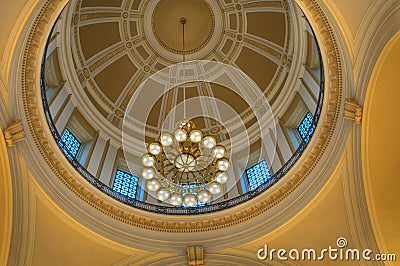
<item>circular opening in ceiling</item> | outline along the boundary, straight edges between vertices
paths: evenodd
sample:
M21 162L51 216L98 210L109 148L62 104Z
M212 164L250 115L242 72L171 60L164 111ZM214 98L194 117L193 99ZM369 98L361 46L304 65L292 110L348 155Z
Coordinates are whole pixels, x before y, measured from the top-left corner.
M210 40L214 30L215 24L213 11L206 1L202 0L194 0L190 1L180 0L163 0L158 2L152 14L152 22L153 32L157 39L164 48L172 52L181 54L183 52L182 43L182 28L181 19L185 18L186 36L185 51L188 53L192 53L201 49Z
M214 20L227 21L218 31L220 41L207 56L197 58L197 63L180 64L181 59L171 62L156 53L157 48L144 38L153 31L162 43L172 50L180 51L181 42L180 19L185 12L188 20L188 50L203 50L213 33L214 15L207 2L199 1L189 10L184 4L181 12L167 11L174 5L167 0L161 0L153 13L154 29L144 27L146 4L141 5L133 12L129 6L127 11L122 7L113 15L103 15L94 7L86 8L74 1L70 2L71 6L60 17L74 17L74 12L81 14L71 27L66 26L67 20L58 20L49 36L42 69L42 90L44 110L52 133L60 148L78 172L93 185L108 195L131 206L153 212L177 215L200 214L223 210L232 207L256 197L278 182L295 164L305 150L316 128L322 106L324 82L322 62L317 43L309 25L300 15L297 5L273 7L269 1L262 2L262 8L248 3L240 6L217 1L224 11ZM197 109L203 116L196 122L203 135L213 135L218 142L230 141L240 148L228 151L230 164L228 184L223 176L218 176L221 189L209 201L175 207L164 201L159 201L160 197L172 200L171 193L160 193L160 187L148 192L141 164L142 156L147 151L143 141L147 144L160 141L162 125L169 116L173 125L183 117L179 108L191 99L199 99L196 104L188 105L191 110ZM121 137L122 123L129 110L135 119L130 134L134 148L128 151L124 150ZM196 161L191 160L192 154L183 153L174 157L174 165L190 173L196 166ZM271 130L266 130L257 113L267 105L274 125ZM137 89L150 80L169 87L155 94L153 82L151 89L141 91ZM224 78L224 82L211 82L206 78L215 73ZM219 64L236 70L224 75L219 72ZM143 98L131 107L128 102L140 92ZM257 90L253 91L239 77L248 78ZM230 108L235 116L225 116L224 104ZM73 37L71 43L64 42L71 32ZM189 184L182 196L192 193ZM239 142L243 133L247 135L246 142ZM192 18L194 27L189 28ZM174 202L182 202L177 197Z

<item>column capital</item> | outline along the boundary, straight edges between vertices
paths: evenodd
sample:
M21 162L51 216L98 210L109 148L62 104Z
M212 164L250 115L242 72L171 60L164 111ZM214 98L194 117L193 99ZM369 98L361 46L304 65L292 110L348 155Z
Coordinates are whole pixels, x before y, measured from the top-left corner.
M18 119L10 123L6 129L4 131L4 135L7 147L8 146L14 146L14 144L25 139L25 134L23 126L22 121Z
M363 109L359 104L357 104L355 100L351 98L346 98L345 103L344 117L347 119L354 121L355 124L361 124L362 121Z

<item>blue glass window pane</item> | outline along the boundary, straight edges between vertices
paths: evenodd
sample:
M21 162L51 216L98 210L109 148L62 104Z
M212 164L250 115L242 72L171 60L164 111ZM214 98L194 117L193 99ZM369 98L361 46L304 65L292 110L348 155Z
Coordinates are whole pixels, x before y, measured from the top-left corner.
M314 132L315 128L315 126L313 122L313 118L309 112L307 112L307 113L299 125L297 129L298 132L303 140L304 141L307 143L309 142Z
M264 184L271 179L271 174L268 168L266 161L262 161L257 164L247 169L246 170L246 175L249 182L250 191L251 190L253 190Z
M134 199L136 198L136 194L138 182L138 178L134 176L129 173L119 170L117 170L114 178L113 185L112 189L116 192Z
M59 143L62 148L70 157L75 158L76 158L77 155L82 145L80 141L73 135L71 131L67 128L64 132Z

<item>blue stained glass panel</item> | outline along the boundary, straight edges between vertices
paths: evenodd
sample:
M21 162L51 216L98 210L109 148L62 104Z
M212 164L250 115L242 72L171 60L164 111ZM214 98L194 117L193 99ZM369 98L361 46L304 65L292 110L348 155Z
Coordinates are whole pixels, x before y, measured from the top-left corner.
M138 178L129 173L119 170L117 170L115 176L112 189L116 192L134 199L136 198L136 195L138 183Z
M70 157L75 158L76 158L77 155L82 145L80 141L73 135L71 131L67 128L64 132L59 142L59 143L62 148Z
M251 190L253 190L264 184L271 179L271 174L268 168L266 161L262 161L257 164L254 165L246 170L246 175L249 182L250 191Z
M307 143L309 142L314 132L315 128L315 126L313 122L313 118L309 112L307 112L307 113L299 125L297 129L298 132L303 140L304 141Z

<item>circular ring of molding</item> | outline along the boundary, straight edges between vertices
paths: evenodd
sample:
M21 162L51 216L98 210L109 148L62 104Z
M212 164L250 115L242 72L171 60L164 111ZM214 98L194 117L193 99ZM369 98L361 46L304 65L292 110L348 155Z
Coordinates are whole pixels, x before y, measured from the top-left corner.
M90 215L95 216L100 214L117 229L127 225L141 230L145 229L153 232L180 233L188 233L211 232L228 227L242 224L247 221L249 226L257 218L269 211L273 213L278 210L274 207L284 202L295 194L299 194L299 186L305 183L311 183L308 177L317 167L328 147L334 144L332 140L342 111L342 97L343 91L341 58L333 31L324 12L316 1L310 0L297 1L305 12L314 28L322 53L326 76L324 107L316 130L313 138L302 157L276 188L266 191L261 195L235 207L215 213L185 217L167 216L143 211L125 205L88 186L86 181L69 166L65 163L68 161L60 156L61 152L54 149L57 145L53 139L46 123L42 118L43 114L40 98L40 68L37 67L40 63L48 33L56 18L57 12L61 10L66 0L47 0L43 4L31 26L24 45L23 56L20 63L21 70L21 76L19 81L22 95L22 104L24 121L28 140L34 150L42 156L37 159L43 162L57 180L67 190L75 197L68 196L82 205L82 202L93 210Z
M143 24L143 28L145 39L155 51L160 56L172 62L178 62L183 59L181 57L182 52L172 48L163 43L163 42L159 37L156 32L154 20L155 16L154 12L156 12L158 7L163 1L149 1L145 8L143 16L144 19ZM194 58L202 58L206 56L212 51L214 47L218 46L222 40L221 35L225 26L223 15L221 8L216 2L218 1L202 0L209 10L212 21L211 30L206 40L198 47L186 52L187 60L191 60Z
M156 19L157 13L161 13L159 9L161 4L167 0L160 0L156 5L153 11L152 17L151 19L152 31L155 37L160 44L167 50L174 53L179 54L183 54L183 51L172 48L161 40L156 28ZM211 20L211 28L209 32L207 37L200 45L193 49L188 49L185 53L189 54L197 52L200 50L209 42L213 35L215 30L215 17L214 12L210 5L204 0L201 0L207 8L209 12Z
M287 1L279 2L250 3L240 6L239 25L237 35L229 31L225 31L227 16L231 7L224 9L218 1L202 0L208 4L215 14L216 25L223 24L215 29L224 32L212 48L222 47L224 34L236 39L232 47L236 47L229 54L228 58L233 58L240 54L243 45L237 45L238 40L254 46L259 50L269 54L269 58L276 63L278 67L270 84L264 88L265 95L270 98L279 93L276 101L283 104L273 104L273 109L283 114L285 105L295 92L291 87L300 72L301 60L295 60L295 56L288 57L287 54L295 41L292 35L292 27L297 27L295 12L291 12ZM116 106L104 97L99 87L95 83L92 76L109 62L109 56L114 53L125 53L123 47L117 45L112 52L101 54L101 59L90 63L85 59L79 46L78 27L72 29L67 28L72 24L76 25L79 20L74 14L80 14L80 1L76 1L74 7L70 6L68 14L75 17L71 23L66 19L63 23L67 25L63 30L68 40L75 44L73 54L76 59L65 57L67 68L67 79L74 88L81 88L84 81L91 92L90 96L97 104L106 108L108 112L115 114L109 118L106 118L98 112L88 96L83 89L77 89L75 95L83 113L93 119L93 123L116 142L121 142L119 131L127 102L135 91L131 89L123 96L124 100ZM281 52L265 45L256 42L248 36L239 34L244 31L246 24L244 9L246 5L250 8L267 6L271 8L283 8L286 19L286 33L285 42ZM144 27L151 22L139 23L140 34L137 40L145 46L153 53L157 53L158 60L164 63L183 60L181 55L172 53L176 60L169 60L163 55L168 51L160 46L162 51L157 51L146 36L153 35L149 26ZM144 1L139 8L140 17L147 18L152 16L151 12L158 1ZM148 125L146 129L153 138L159 133L156 127ZM246 117L247 121L252 119L251 111L249 107L241 113L242 118ZM134 83L131 88L136 88L145 77L143 72ZM120 33L126 39L132 39L125 27ZM301 45L295 45L294 55L302 49ZM61 46L62 53L68 55L71 51L65 51L65 45ZM129 11L130 2L124 5L125 12ZM84 70L76 73L75 65ZM212 52L204 57L211 59L213 58ZM150 75L154 70L152 66L148 66ZM133 50L126 52L129 56L134 54ZM286 79L290 82L285 82L286 72L290 72ZM189 59L198 55L188 54ZM203 53L210 43L199 52ZM124 26L126 21L120 21ZM230 61L225 59L226 63ZM216 36L220 33L212 35ZM285 65L282 61L286 61Z

